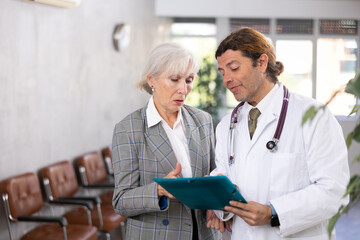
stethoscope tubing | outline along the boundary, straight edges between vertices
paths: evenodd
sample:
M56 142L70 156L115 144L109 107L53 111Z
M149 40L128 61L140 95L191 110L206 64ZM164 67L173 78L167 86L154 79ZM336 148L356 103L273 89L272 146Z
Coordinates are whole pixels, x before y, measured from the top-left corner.
M271 140L266 144L266 148L270 150L272 152L276 152L277 150L277 143L279 142L280 138L284 125L286 117L288 107L289 99L289 93L288 89L284 86L283 85L284 92L283 101L279 119L275 133L272 140ZM234 109L231 115L230 130L230 148L229 165L232 165L234 162L234 136L233 131L235 127L235 125L238 121L238 112L239 108L243 106L245 102L240 102Z
M284 86L283 87L284 91L284 95L282 107L279 120L276 131L275 130L274 138L278 140L279 140L282 132L286 117L288 105L289 99L289 93L288 89Z

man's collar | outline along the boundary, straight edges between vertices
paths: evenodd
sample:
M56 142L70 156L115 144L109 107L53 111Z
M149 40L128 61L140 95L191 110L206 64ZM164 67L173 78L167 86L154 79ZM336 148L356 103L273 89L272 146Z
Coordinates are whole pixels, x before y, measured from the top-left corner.
M268 107L271 102L273 97L277 91L280 87L280 83L278 82L277 82L270 91L255 107L259 109L261 113L264 113ZM247 103L246 105L248 105L247 108L249 110L254 107Z

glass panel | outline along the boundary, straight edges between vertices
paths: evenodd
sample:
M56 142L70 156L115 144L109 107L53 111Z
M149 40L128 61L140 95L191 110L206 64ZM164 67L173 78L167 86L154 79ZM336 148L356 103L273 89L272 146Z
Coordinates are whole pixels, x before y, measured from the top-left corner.
M329 100L334 92L340 89L343 89L349 80L353 78L355 75L357 59L357 42L353 39L330 39L322 38L318 40L317 61L317 74L316 97L318 101L325 103ZM349 113L356 102L356 100L352 95L345 93L339 93L336 97L328 106L334 115L343 116Z
M321 20L320 23L320 33L323 34L340 34L355 35L357 34L358 22L357 20Z
M170 41L178 43L180 44L194 53L198 58L200 60L204 57L211 55L214 59L215 62L215 54L216 46L217 42L215 37L172 37Z
M178 35L199 36L215 36L216 34L216 23L214 18L173 18L173 22L171 26L171 34L174 35Z
M176 23L211 23L215 24L216 22L215 18L208 18L198 17L200 18L192 17L175 17L174 19L173 17L173 22Z
M250 27L264 34L266 34L270 33L270 20L268 19L249 19L235 18L231 18L230 21L230 31L233 31L239 28L244 27Z
M289 88L289 90L295 92L304 96L312 97L312 53L313 45L311 40L277 40L276 43L276 52L278 61L282 62L284 66L284 71L279 77L279 81Z
M277 33L282 34L312 34L313 32L313 20L309 19L310 20L304 19L299 20L293 19L278 19L276 29Z
M204 36L215 36L216 34L216 25L213 23L173 23L171 27L171 33L174 35L185 35Z

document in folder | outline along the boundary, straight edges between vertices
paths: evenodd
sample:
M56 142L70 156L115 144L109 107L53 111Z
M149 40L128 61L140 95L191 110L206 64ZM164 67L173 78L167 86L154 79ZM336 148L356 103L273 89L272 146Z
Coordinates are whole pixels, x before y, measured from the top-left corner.
M229 201L233 200L240 201L246 203L246 201L240 193L232 182L225 176L210 176L206 177L180 178L171 179L159 178L152 179L159 184L175 197L176 199L180 201L191 209L206 209L223 210L225 206L229 206Z

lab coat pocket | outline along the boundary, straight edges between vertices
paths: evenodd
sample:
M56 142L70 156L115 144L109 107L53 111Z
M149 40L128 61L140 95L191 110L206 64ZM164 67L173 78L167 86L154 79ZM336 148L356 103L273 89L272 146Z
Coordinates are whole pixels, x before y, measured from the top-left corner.
M302 160L302 153L295 154L297 153L275 153L277 154L270 155L271 163L270 186L270 190L273 194L280 195L291 192L295 191L301 187L301 182L304 171L304 164Z

